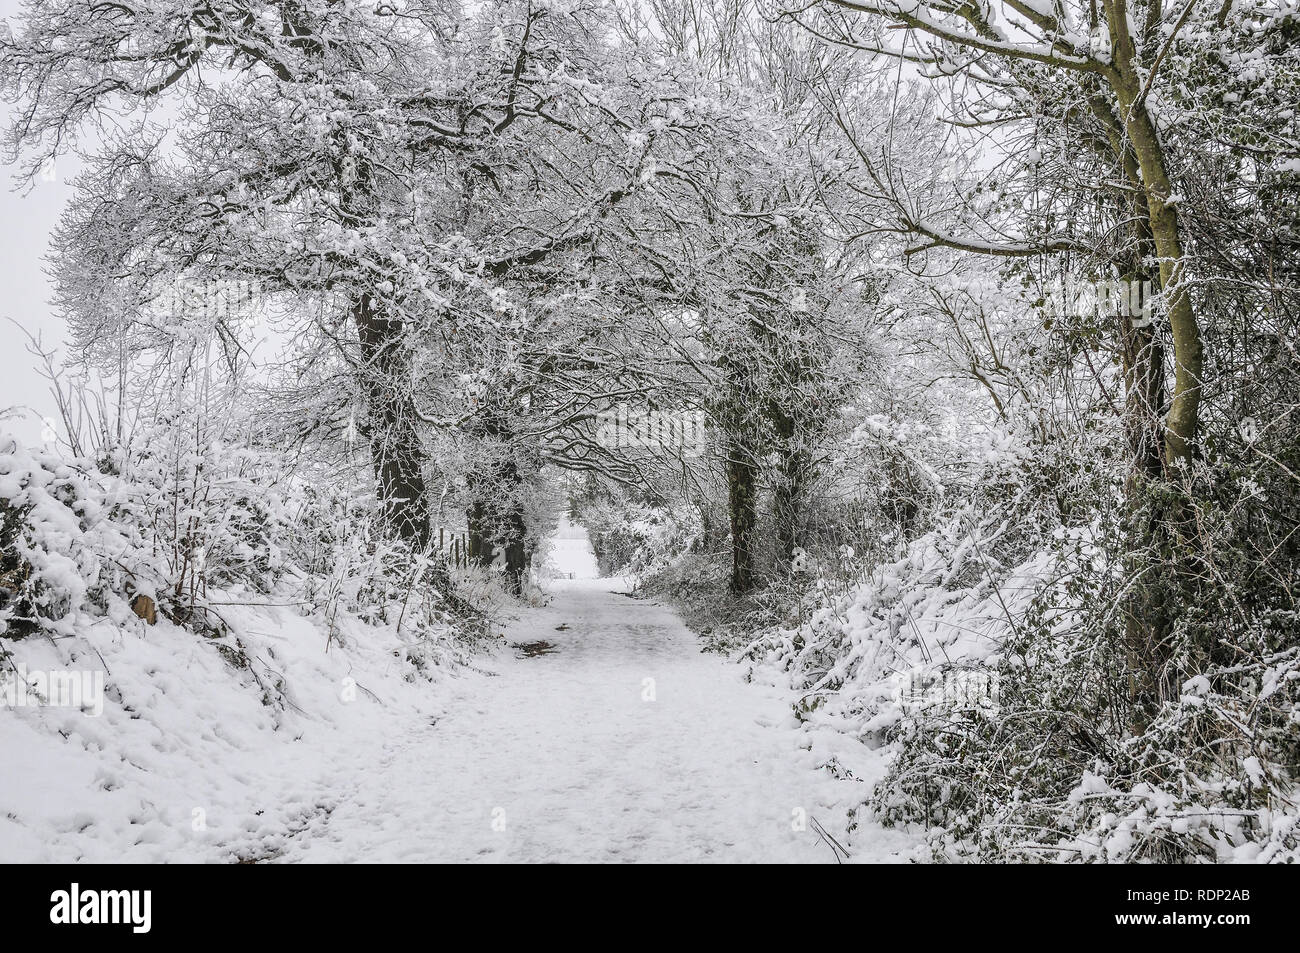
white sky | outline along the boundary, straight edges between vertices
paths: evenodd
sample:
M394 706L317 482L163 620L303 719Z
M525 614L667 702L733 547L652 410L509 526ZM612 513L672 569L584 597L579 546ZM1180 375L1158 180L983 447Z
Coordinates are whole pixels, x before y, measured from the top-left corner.
M50 234L71 191L66 182L73 163L69 160L55 166L52 181L38 181L26 194L16 191L12 167L6 165L0 170L3 180L0 190L0 410L13 406L33 407L39 414L52 413L52 403L45 380L36 372L33 358L27 353L25 335L7 319L12 319L31 331L40 334L46 347L62 345L64 329L49 307L50 286L44 271L44 259L48 251ZM41 428L38 418L5 421L0 427L16 432L24 441L37 442ZM10 20L19 12L20 0L0 0L0 18ZM0 104L0 121L7 125L11 110Z

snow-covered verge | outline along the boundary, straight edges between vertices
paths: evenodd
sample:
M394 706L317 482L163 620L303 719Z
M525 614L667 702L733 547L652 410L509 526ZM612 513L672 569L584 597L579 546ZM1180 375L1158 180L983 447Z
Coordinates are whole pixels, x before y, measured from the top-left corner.
M1140 732L1123 727L1126 668L1122 648L1085 608L1097 604L1097 577L1114 577L1099 529L1060 531L1026 550L1026 539L1009 540L1010 520L981 520L969 508L952 515L909 545L903 558L873 567L847 592L798 610L799 619L763 630L745 651L757 678L785 680L802 695L796 710L818 762L836 776L869 780L873 790L858 817L925 832L936 860L1293 862L1300 858L1300 826L1295 795L1296 745L1300 732L1300 657L1294 649L1248 657L1229 670L1212 669L1188 680ZM1113 600L1100 613L1115 615Z
M283 606L226 607L229 641L207 640L163 618L152 628L139 619L79 623L77 634L51 641L37 637L2 644L10 660L27 673L57 671L103 673L103 711L98 716L68 707L28 705L0 713L0 750L6 779L0 786L0 862L228 861L274 857L299 826L328 811L379 755L375 739L400 739L412 724L438 717L440 695L403 657L407 644L388 627L374 628L348 616L329 649L320 622Z
M453 677L481 631L445 603L437 566L371 536L369 522L342 490L298 478L273 454L203 442L179 452L160 432L96 459L66 459L0 438L0 587L0 861L225 861L273 858L300 827L327 812L383 752L381 743L403 738L412 723L439 716L440 681Z

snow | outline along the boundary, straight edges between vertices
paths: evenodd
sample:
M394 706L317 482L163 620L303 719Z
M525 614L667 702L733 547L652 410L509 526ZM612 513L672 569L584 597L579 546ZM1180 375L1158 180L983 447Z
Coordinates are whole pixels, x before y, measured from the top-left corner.
M568 517L563 516L552 538L546 566L547 573L558 578L581 579L594 579L600 575L595 554L586 529L571 522Z
M0 862L203 862L262 856L274 851L300 819L330 808L348 785L339 765L364 764L385 738L436 714L437 685L398 678L400 643L388 633L349 620L342 633L349 646L326 649L326 635L313 620L276 606L228 607L227 618L264 684L280 680L285 706L266 705L250 671L237 671L225 662L213 643L162 619L150 628L140 620L102 621L54 645L32 638L9 644L19 663L33 671L91 668L105 673L104 713L98 718L68 708L24 706L0 712L0 754L6 767L0 782ZM347 678L364 687L352 697Z
M253 668L235 669L223 659L216 643L162 620L152 627L133 616L79 624L59 645L35 637L7 643L17 663L32 671L91 669L105 673L103 716L57 707L18 707L0 713L0 862L673 861L835 862L836 855L814 830L820 823L861 861L910 855L917 845L906 834L866 826L847 839L847 813L866 798L873 767L860 768L848 782L819 769L830 758L870 752L833 731L812 739L797 728L789 689L746 681L746 670L721 656L701 653L697 639L666 605L631 598L623 581L598 578L587 531L564 521L552 543L551 567L579 578L555 580L547 608L518 608L501 648L464 667L436 669L433 681L413 677L400 656L405 645L391 629L342 616L330 646L321 620L275 604L224 606L231 633L223 644L242 646ZM551 646L531 655L516 646L540 642ZM266 685L285 701L264 705Z
M558 582L551 606L527 612L506 634L513 645L545 639L555 649L529 657L520 650L494 660L492 673L458 681L443 718L413 729L404 741L357 775L354 793L290 842L281 859L314 862L612 862L834 862L835 854L814 831L813 818L832 832L842 830L848 797L864 787L817 771L818 756L802 748L787 694L770 687L744 683L739 666L699 650L696 638L666 606L630 599L622 585L598 578ZM867 848L854 852L853 861L880 859L913 846L900 832L875 830Z

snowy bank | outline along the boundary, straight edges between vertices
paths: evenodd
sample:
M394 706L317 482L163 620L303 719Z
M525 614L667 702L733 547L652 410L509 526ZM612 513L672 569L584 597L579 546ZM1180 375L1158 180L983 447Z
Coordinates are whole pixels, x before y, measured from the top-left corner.
M380 540L344 491L332 495L294 477L273 454L210 444L173 453L155 440L146 452L118 449L91 459L68 459L0 438L0 700L0 861L223 861L273 858L296 828L326 811L409 724L438 717L442 683L468 654L480 628L459 621L440 593L436 565Z

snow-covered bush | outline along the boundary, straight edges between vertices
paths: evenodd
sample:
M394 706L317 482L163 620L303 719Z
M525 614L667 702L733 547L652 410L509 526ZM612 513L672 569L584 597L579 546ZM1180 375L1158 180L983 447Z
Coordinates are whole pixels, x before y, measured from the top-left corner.
M1145 575L1134 559L1123 508L1113 504L1088 526L1068 527L1052 517L1053 504L1031 471L1021 474L1019 493L967 501L907 546L902 558L873 566L848 593L826 600L806 619L761 631L747 656L783 667L802 696L796 711L813 739L821 732L846 733L882 758L882 770L866 805L875 820L923 828L938 859L1093 861L1295 860L1300 843L1295 787L1300 771L1300 665L1283 574L1276 576L1271 609L1248 608L1239 575L1250 570L1201 541L1201 571L1179 581L1161 580L1161 597L1180 620L1166 649L1168 690L1154 710L1143 710L1135 683L1141 676L1125 632L1124 606ZM1216 507L1203 492L1190 522L1215 539L1229 538L1247 515L1239 506ZM830 753L824 767L840 776L851 773ZM1258 577L1251 598L1267 595ZM1197 649L1212 641L1216 654Z
M132 612L151 621L159 614L209 637L226 635L220 603L234 601L291 601L331 622L340 611L374 624L392 625L409 636L422 665L431 642L445 643L438 656L474 625L474 609L455 595L445 564L435 556L414 553L380 533L370 501L347 487L300 470L288 456L270 449L205 438L204 428L168 420L137 428L129 441L101 448L97 459L63 458L55 451L25 449L9 436L0 441L0 530L4 541L2 625L9 639L40 630L67 633L95 618L126 619Z
M995 706L944 704L904 712L891 727L894 761L871 802L881 820L925 824L937 856L948 858L1090 861L1295 860L1300 843L1294 792L1300 743L1300 658L1295 647L1253 652L1239 642L1237 664L1211 666L1184 680L1146 723L1134 716L1132 660L1117 629L1123 577L1099 539L1076 535L1052 553L1032 603L1011 616L987 665L998 689ZM1239 633L1220 625L1218 637L1231 643Z
M44 629L56 632L68 631L84 613L121 615L134 595L152 596L155 584L163 574L162 563L149 546L132 514L139 494L128 482L87 459L62 459L57 453L23 448L11 435L2 435L0 445L0 634L13 639Z

